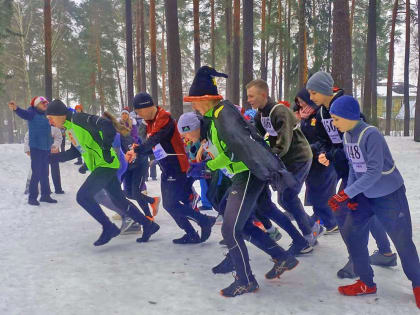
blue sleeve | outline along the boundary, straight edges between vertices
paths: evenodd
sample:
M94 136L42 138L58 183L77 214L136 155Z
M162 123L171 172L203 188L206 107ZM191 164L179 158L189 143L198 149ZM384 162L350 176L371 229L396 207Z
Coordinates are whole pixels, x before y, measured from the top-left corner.
M375 131L365 135L366 139L363 146L365 150L366 154L364 157L366 162L367 170L364 174L349 185L343 191L351 198L352 198L374 186L381 177L383 168L384 160L384 142L383 136L376 129ZM351 165L350 172L353 172L353 167ZM352 177L355 178L354 172Z
M35 115L35 111L33 110L25 110L18 107L17 108L15 111L16 114L21 118L28 121L33 119Z

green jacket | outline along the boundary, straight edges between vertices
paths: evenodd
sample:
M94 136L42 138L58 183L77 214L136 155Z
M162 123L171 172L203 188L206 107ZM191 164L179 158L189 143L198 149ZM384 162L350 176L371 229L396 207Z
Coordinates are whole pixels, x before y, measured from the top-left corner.
M62 162L70 160L81 155L89 170L93 172L97 167L113 168L117 169L121 166L117 155L112 146L116 133L116 131L111 121L101 117L84 113L73 113L69 111L64 126L66 129L71 142L73 146L68 150L59 154L58 159ZM104 158L104 153L113 157L113 161L109 164Z

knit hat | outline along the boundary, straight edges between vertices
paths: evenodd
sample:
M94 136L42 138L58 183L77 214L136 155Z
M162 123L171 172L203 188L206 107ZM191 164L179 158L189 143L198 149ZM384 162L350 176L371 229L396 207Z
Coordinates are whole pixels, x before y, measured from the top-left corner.
M335 100L332 104L330 108L330 114L331 114L350 120L360 120L360 108L359 104L357 100L351 96L345 95L343 95Z
M76 112L79 108L82 113L83 111L83 106L80 104L79 104L75 106L75 110Z
M315 109L317 109L317 105L310 99L310 96L308 91L307 88L302 88L297 94L295 100L296 105L297 105L301 106L298 103L298 97L304 101L307 104L311 107Z
M30 103L31 106L35 107L42 102L44 102L48 103L48 101L45 97L41 96L35 96L37 97L33 97Z
M183 133L188 132L196 130L200 128L200 119L198 115L194 112L189 112L182 114L179 119L177 124L179 133Z
M222 77L227 78L228 76L226 74L217 72L216 70L208 66L202 66L197 72L194 79L189 91L189 95L184 97L184 101L187 102L197 101L204 100L220 100L224 98L220 95L219 96L216 82L215 77Z
M333 95L333 87L334 81L330 73L325 72L323 71L319 71L310 77L307 83L306 88L307 90L311 90L315 91L324 95L330 96Z
M154 103L152 97L147 93L143 92L136 94L133 100L133 105L134 109L139 109L146 108L154 106Z
M46 115L57 116L64 116L67 114L68 110L66 106L61 100L57 99L56 99L49 103L46 111Z

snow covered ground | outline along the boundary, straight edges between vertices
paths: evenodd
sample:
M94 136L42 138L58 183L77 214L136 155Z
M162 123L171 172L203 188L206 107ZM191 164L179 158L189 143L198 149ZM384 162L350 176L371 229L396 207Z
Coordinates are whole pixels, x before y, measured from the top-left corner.
M184 314L342 314L419 314L415 305L410 283L403 274L401 266L390 269L375 267L378 294L360 297L343 297L338 294L337 286L353 282L338 279L335 272L347 261L346 251L339 235L321 237L319 244L311 255L299 258L300 264L295 270L285 273L280 280L270 282L264 279L264 274L273 266L266 255L249 245L252 268L260 285L259 292L231 299L224 298L219 295L219 290L233 281L232 275L213 276L210 268L220 262L226 250L217 244L221 238L220 226L216 226L210 240L204 244L185 246L174 246L171 240L183 234L164 210L160 209L157 220L162 229L146 244L135 243L136 235L119 236L103 247L97 248L92 245L101 232L100 227L75 201L76 191L86 176L77 173L77 167L71 161L61 166L64 195L52 196L60 202L56 205L28 206L23 192L30 160L24 153L22 145L0 145L0 168L0 308L0 314ZM415 243L420 250L420 145L409 138L387 138L398 166L405 178L411 210ZM148 186L149 195L160 195L159 182L150 182ZM290 241L285 234L279 243L286 248ZM371 241L370 250L376 249Z

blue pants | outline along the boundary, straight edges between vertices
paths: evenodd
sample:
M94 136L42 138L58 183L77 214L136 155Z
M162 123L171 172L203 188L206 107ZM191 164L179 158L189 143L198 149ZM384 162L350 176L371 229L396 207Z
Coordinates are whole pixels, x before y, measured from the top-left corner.
M209 219L209 217L193 210L190 205L189 196L191 185L188 184L188 180L185 173L182 173L175 177L168 177L163 173L161 177L161 183L162 203L163 207L172 217L178 226L188 234L197 234L189 220L192 220L196 222L201 226L207 223Z
M29 198L34 200L38 198L38 185L40 182L41 190L41 197L47 197L51 194L49 182L49 160L50 150L42 150L34 148L30 148L31 167L32 173L29 186Z
M348 238L349 251L353 260L355 271L363 282L370 286L374 285L373 279L374 275L373 271L369 263L368 241L369 237L369 229L371 217L375 215L390 237L394 244L401 260L403 269L408 279L412 281L413 288L420 285L420 264L418 254L412 238L412 228L409 207L405 193L405 188L403 185L400 189L386 196L378 198L369 198L367 207L359 207L356 211L352 211L348 217L348 223L345 232Z
M213 207L212 206L210 202L207 197L208 184L207 183L206 179L200 179L201 197L201 201L203 206L209 208Z
M293 243L301 245L307 243L307 242L300 232L297 229L286 215L281 211L277 207L271 200L271 192L267 185L262 192L258 200L256 213L258 218L263 223L265 228L267 228L266 224L263 222L262 217L265 217L273 221L280 227L285 231L286 231L293 241Z
M314 225L314 221L305 211L301 201L298 196L306 179L312 164L312 160L300 163L295 163L287 169L292 173L297 183L294 187L290 188L286 188L283 193L278 193L278 202L286 211L291 213L295 218L298 225L304 236L312 232L312 226Z

